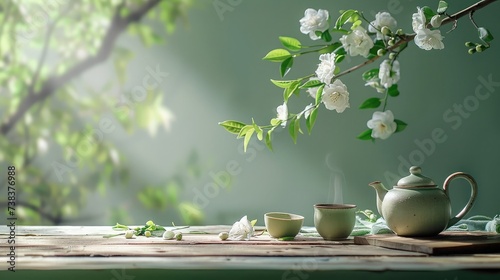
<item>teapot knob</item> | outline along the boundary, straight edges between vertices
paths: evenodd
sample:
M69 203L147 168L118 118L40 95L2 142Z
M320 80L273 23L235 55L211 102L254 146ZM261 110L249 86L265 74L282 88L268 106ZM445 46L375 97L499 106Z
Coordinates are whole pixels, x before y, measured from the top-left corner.
M418 166L411 166L409 170L411 174L418 175L422 173L422 169Z

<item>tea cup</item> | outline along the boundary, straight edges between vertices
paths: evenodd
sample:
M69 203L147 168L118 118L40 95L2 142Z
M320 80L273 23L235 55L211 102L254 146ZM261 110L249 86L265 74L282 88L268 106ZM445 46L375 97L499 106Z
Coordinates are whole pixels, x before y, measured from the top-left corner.
M356 205L350 204L314 204L314 224L318 233L326 240L333 240L346 239L351 234L355 224L356 218L355 219Z

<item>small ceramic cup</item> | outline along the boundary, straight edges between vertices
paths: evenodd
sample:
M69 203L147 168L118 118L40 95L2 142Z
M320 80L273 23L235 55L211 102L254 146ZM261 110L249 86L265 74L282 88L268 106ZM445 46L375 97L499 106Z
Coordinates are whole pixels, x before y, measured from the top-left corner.
M295 237L299 232L303 224L304 217L299 215L287 213L277 212L269 212L264 215L264 219L266 228L268 232L272 237L276 238L291 237Z
M319 234L326 240L334 240L345 239L351 234L355 224L356 205L348 204L316 204L314 207L314 224Z

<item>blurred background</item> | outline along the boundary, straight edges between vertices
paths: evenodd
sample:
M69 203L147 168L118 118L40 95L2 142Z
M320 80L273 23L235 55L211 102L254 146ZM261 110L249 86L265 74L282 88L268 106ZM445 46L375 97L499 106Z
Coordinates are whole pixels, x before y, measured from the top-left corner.
M143 224L149 219L160 225L181 224L231 224L245 215L263 225L264 212L281 211L305 215L305 225L312 225L313 205L317 203L353 203L360 209L376 209L374 191L367 184L378 179L391 188L411 165L421 165L424 174L441 186L446 177L457 170L469 173L478 181L479 193L475 205L468 215L500 215L498 182L500 126L494 121L500 118L500 63L495 39L490 49L474 55L467 54L466 41L478 42L477 30L467 17L462 18L453 32L451 24L443 27L445 50L421 51L412 41L399 58L401 66L400 96L391 99L387 108L409 125L405 131L375 142L357 140L356 136L365 130L374 110L358 110L359 104L377 93L360 79L363 72L378 66L379 62L342 77L350 92L351 108L340 114L321 107L312 135L300 135L295 145L286 129L274 132L272 152L260 141L250 142L247 152L243 153L243 142L217 124L227 119L265 124L276 115L276 107L283 103L282 90L274 86L268 79L280 79L279 64L261 60L268 51L281 47L278 36L292 36L309 45L317 44L299 31L299 21L307 8L326 9L335 20L339 10L358 9L372 20L378 11L390 11L405 32L411 32L411 17L417 6L427 5L435 9L438 1L217 0L109 1L75 1L63 0L9 1L0 3L0 132L1 207L7 209L7 166L16 166L16 213L23 224L75 224L84 225ZM313 73L319 61L317 53L299 58L287 77L291 79ZM474 14L477 25L487 27L497 38L500 30L495 20L498 2ZM470 192L466 182L454 181L451 196L454 214L463 209ZM290 112L297 112L312 100L304 93L289 102ZM449 12L454 13L477 1L450 2ZM343 61L343 68L364 61L357 59ZM6 211L1 210L1 218L5 221Z

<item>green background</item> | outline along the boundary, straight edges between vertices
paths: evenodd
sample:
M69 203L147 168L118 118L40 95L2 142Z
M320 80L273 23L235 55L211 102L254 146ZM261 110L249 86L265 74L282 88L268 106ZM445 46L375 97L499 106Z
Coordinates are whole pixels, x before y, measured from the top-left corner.
M407 175L410 165L419 164L425 174L441 186L448 175L457 171L469 172L478 182L479 192L475 205L468 215L500 215L498 205L499 189L497 185L500 129L496 122L499 118L500 71L497 41L493 39L492 48L480 54L468 55L464 41L479 41L476 30L466 16L459 21L456 30L449 32L451 24L443 27L445 50L422 51L412 42L400 56L401 76L399 83L400 96L389 100L388 107L396 117L408 123L406 130L387 139L374 142L357 140L356 136L367 129L366 124L375 110L357 110L365 99L378 95L372 88L365 87L361 75L364 71L377 67L381 61L342 77L350 92L350 108L340 114L321 107L312 134L300 135L295 145L285 128L274 132L274 151L269 151L262 142L251 141L247 153L243 153L243 141L226 132L218 123L228 119L266 124L276 115L276 106L283 104L282 91L268 80L280 78L277 63L261 60L268 51L281 47L278 36L295 37L306 45L318 44L299 32L299 21L307 8L327 9L333 19L337 19L339 10L354 9L361 11L371 20L378 11L389 11L404 31L411 33L411 18L419 6L428 5L435 9L438 1L413 1L243 0L194 0L184 21L180 20L173 33L169 34L157 23L153 23L157 34L165 38L165 43L145 47L138 38L127 34L120 36L116 45L134 50L134 56L127 68L128 77L122 88L127 92L141 84L150 67L169 74L160 84L164 104L174 116L169 130L161 130L153 137L138 128L132 135L119 125L112 133L103 134L102 142L114 145L120 152L130 171L130 181L113 185L113 179L106 183L106 194L93 191L87 199L87 205L78 215L63 220L63 224L110 225L116 223L141 224L150 219L161 225L183 222L172 207L145 208L136 194L147 186L163 186L172 178L190 172L184 162L194 151L199 159L199 178L185 181L177 200L196 203L205 215L204 224L231 224L245 215L262 225L265 212L280 211L305 215L305 225L312 225L313 205L317 203L345 202L357 205L359 209L375 209L375 191L368 186L371 181L380 180L390 189L400 177ZM109 59L81 76L73 85L83 91L88 87L97 88L116 77L113 61ZM476 22L490 30L494 36L500 36L500 28L497 22L498 2L475 13ZM287 78L297 78L314 72L319 61L317 53L299 57ZM459 213L471 193L465 181L454 181L451 193L453 213ZM297 112L313 101L306 93L289 101L290 112ZM54 156L41 157L36 163L40 169L49 170L54 162L62 159L56 151ZM476 1L450 2L450 13L463 9ZM364 61L359 56L343 61L341 69ZM455 110L460 105L466 110L461 114ZM68 104L60 104L67 110L75 110ZM85 123L87 126L97 127L99 123ZM144 103L136 107L147 108ZM118 209L121 215L112 214Z
M134 172L146 179L160 180L174 168L176 162L185 157L191 149L196 149L205 165L202 179L185 190L184 197L188 200L196 199L204 208L207 223L229 224L246 215L263 223L263 213L270 211L284 211L305 215L305 224L312 225L313 204L342 201L334 192L335 185L342 188L343 202L356 204L361 209L375 209L375 192L367 184L378 179L390 188L399 177L406 175L409 164L420 164L425 174L441 186L446 177L456 171L464 171L475 177L479 186L479 195L470 215L481 214L492 216L499 213L498 205L499 189L497 185L500 128L496 122L499 118L500 71L496 41L492 48L480 54L468 55L464 41L477 41L477 32L467 17L461 19L455 32L446 33L452 25L442 27L445 50L422 51L412 42L399 59L401 65L400 96L390 100L389 107L397 118L410 124L404 132L374 143L357 140L356 136L365 129L373 111L356 109L365 99L376 95L375 90L365 87L360 75L366 68L341 78L349 88L351 108L341 114L321 108L312 135L300 135L296 145L285 130L274 134L274 152L267 150L261 142L251 143L246 154L242 153L242 142L216 124L229 118L250 123L252 116L257 123L265 124L274 116L276 107L282 103L281 90L270 83L269 78L279 79L278 64L260 60L269 50L280 47L278 36L291 36L299 39L305 44L313 44L306 35L300 33L298 21L307 7L328 9L334 19L342 9L358 9L370 18L379 10L389 11L398 20L398 26L407 32L411 32L411 16L417 5L435 7L436 1L243 1L222 1L228 10L216 10L215 1L201 1L189 12L187 25L179 27L175 33L167 38L167 44L140 53L130 70L139 80L146 66L158 64L171 75L162 85L165 93L165 103L177 117L170 133L161 133L153 140L142 134L127 136L118 133L111 135L126 151L136 164ZM451 190L452 207L455 214L464 206L470 193L466 183L455 181ZM226 175L228 164L237 164L239 173L234 176L229 190L208 187L213 181L210 174ZM313 73L318 62L317 55L313 54L297 61L289 74L291 78ZM489 28L495 37L500 31L494 17L498 4L474 14L478 24ZM288 104L295 112L311 102L309 97L304 95ZM496 81L496 86L478 90L486 97L481 100L474 97L477 87L482 85L481 79ZM168 213L146 212L141 214L161 221ZM450 13L464 8L467 3L451 3ZM430 140L435 130L441 131L440 143ZM456 105L463 105L467 114L461 115L453 110ZM198 200L196 189L207 198L206 203ZM117 198L128 201L127 193L121 193ZM351 63L362 61L356 58Z

